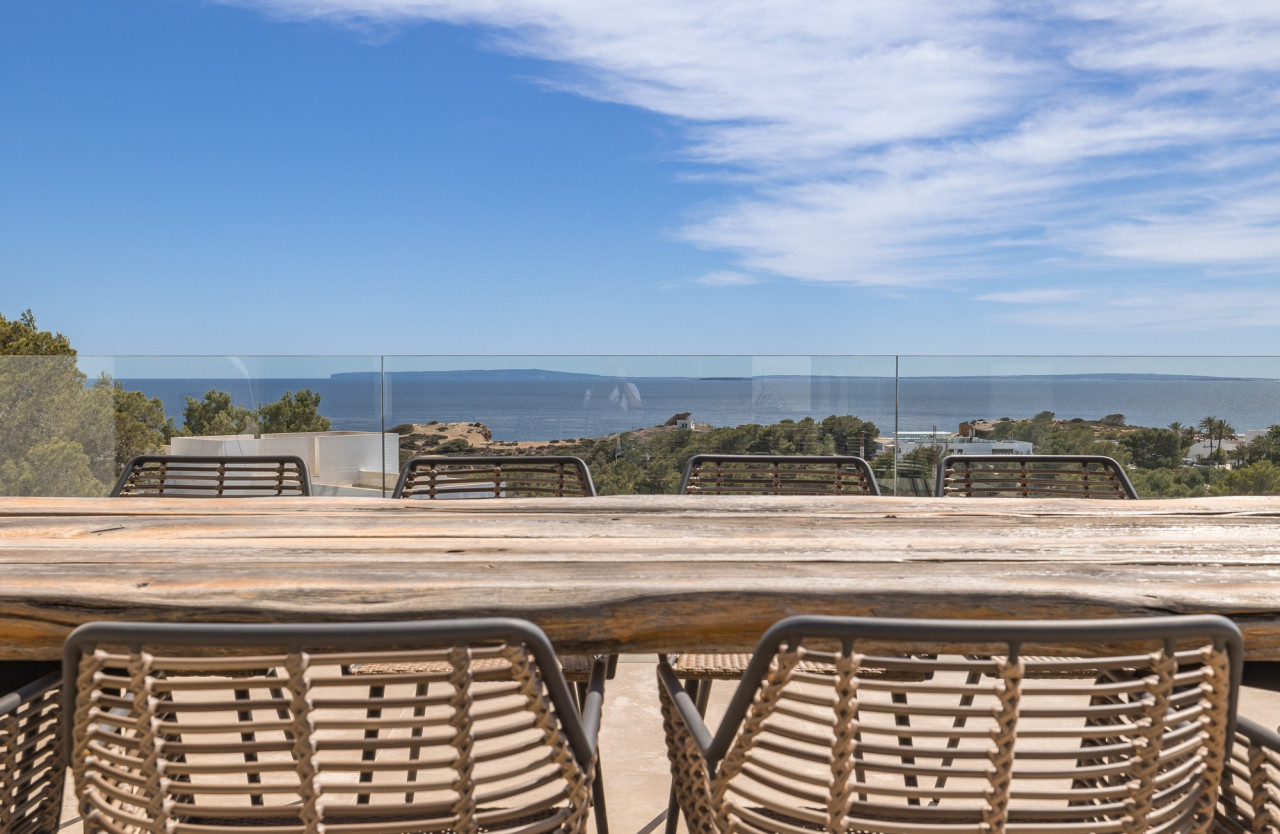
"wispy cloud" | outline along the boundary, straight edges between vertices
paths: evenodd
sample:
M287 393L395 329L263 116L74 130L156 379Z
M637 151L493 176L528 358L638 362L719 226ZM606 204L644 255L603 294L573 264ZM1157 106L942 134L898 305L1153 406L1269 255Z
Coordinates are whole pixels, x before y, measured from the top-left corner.
M734 287L754 285L764 282L760 277L733 271L715 271L696 278L694 283L717 287Z
M1208 270L1230 265L1235 283L1224 299L1249 321L1257 320L1256 294L1280 278L1280 211L1275 197L1280 161L1280 5L1271 0L1062 0L1041 4L885 0L794 2L771 0L655 0L627 5L586 0L225 0L285 19L324 19L357 26L393 26L428 20L483 28L495 48L552 62L545 84L597 99L639 107L673 118L685 127L687 159L707 175L721 175L742 187L739 199L701 208L678 233L694 245L730 251L746 272L886 288L947 286L1032 315L1037 291L1045 304L1059 302L1045 290L1090 274L1097 286L1127 290L1133 277L1175 266L1140 306L1147 326L1183 327L1188 317L1184 289ZM732 284L740 279L703 277L702 283Z
M1057 304L1078 299L1086 295L1082 290L1074 289L1034 289L993 293L978 296L978 300L1002 303L1043 305L1049 303Z

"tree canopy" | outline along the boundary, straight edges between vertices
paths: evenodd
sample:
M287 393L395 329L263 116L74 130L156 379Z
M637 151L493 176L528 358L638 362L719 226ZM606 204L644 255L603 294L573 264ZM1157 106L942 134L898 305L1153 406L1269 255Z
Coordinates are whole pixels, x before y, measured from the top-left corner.
M287 390L279 401L258 407L257 415L264 433L304 432L313 431L329 431L331 424L329 418L320 416L318 412L322 396L308 389L301 389L295 394Z
M1141 428L1119 438L1118 442L1130 451L1133 463L1138 467L1145 469L1174 468L1181 463L1181 440L1178 432L1170 429L1150 428Z
M65 335L40 330L30 309L13 321L0 316L0 420L0 495L98 495L106 492L106 482L114 479L114 445L110 398L99 391L86 388L86 377L77 366L75 353Z
M37 327L35 317L31 310L27 309L16 320L9 320L0 312L0 355L41 356L76 356L68 338L62 334L43 331Z
M231 435L253 432L257 427L251 411L247 408L233 404L231 393L211 388L200 400L187 396L185 400L186 404L183 414L183 427L180 434L186 436Z
M230 393L212 388L200 400L187 396L183 414L184 424L179 434L183 436L196 436L275 433L317 431L330 431L331 421L318 413L322 395L307 389L300 389L296 394L287 390L279 401L259 406L254 410L234 404Z

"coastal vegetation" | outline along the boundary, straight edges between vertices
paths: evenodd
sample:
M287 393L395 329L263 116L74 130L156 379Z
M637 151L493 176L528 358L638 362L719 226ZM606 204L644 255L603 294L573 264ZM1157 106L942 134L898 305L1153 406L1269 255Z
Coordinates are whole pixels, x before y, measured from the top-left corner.
M946 448L941 444L922 446L894 461L892 450L871 456L878 430L874 424L849 415L727 427L677 428L677 416L659 426L603 437L534 442L491 441L488 429L479 423L407 425L398 427L408 454L563 454L581 457L588 463L600 494L658 494L675 492L685 461L698 453L851 454L868 457L885 494L929 494L935 469ZM1110 414L1096 421L1056 419L1054 412L1044 411L1026 420L973 421L983 436L1032 442L1038 454L1102 454L1124 464L1139 495L1149 498L1177 498L1213 495L1280 494L1280 425L1234 450L1235 469L1220 468L1227 456L1216 443L1207 463L1192 465L1184 462L1193 442L1211 438L1177 423L1165 428L1127 425L1122 414Z
M75 351L66 335L40 330L30 309L13 320L0 318L0 392L0 484L0 494L89 496L105 494L123 462L133 455L159 451L173 425L165 417L161 401L125 388L105 374L90 384L77 365Z
M166 417L162 400L129 389L105 373L91 383L77 365L77 353L65 335L40 329L31 310L12 320L0 313L0 425L0 495L104 496L127 461L136 455L158 453L174 436L251 432L326 431L331 421L319 415L320 395L304 389L252 410L233 405L229 393L210 390L201 401L188 397L182 430Z
M873 423L851 416L831 416L824 419L783 420L769 425L750 424L733 427L682 428L677 425L679 419L690 416L684 412L658 426L604 437L549 441L545 443L502 441L491 441L488 429L480 424L431 424L395 427L402 435L402 449L409 448L413 454L553 454L579 456L587 462L599 494L670 494L676 490L684 464L692 455L703 453L738 454L764 453L808 455L867 455L880 431ZM465 430L460 435L455 426Z
M286 391L279 401L251 409L233 404L230 393L212 388L199 400L186 396L183 429L173 433L179 436L195 436L278 433L313 431L330 431L331 420L318 414L322 395L303 388L296 393Z

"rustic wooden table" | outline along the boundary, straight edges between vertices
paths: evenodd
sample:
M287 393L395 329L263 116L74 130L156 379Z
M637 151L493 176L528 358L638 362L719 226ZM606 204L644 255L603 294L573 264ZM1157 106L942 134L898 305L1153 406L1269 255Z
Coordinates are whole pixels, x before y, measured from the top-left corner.
M0 498L0 658L55 658L64 635L77 624L100 619L259 621L355 620L490 615L522 616L539 623L562 650L749 649L769 623L796 612L903 616L1072 618L1211 611L1231 616L1245 631L1249 659L1280 660L1280 497L1121 502L1016 499L798 498L627 496L576 500L398 501L387 499L124 499Z

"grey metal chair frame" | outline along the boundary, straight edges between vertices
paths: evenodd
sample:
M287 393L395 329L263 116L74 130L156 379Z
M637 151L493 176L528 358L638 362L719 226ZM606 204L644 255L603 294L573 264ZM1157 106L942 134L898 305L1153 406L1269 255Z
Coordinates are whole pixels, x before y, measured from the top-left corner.
M311 481L306 463L302 458L290 455L257 455L249 456L141 455L129 460L109 495L115 497L131 497L136 496L198 498L304 496L311 495Z
M77 628L65 642L63 710L72 719L65 746L87 831L123 825L140 832L163 832L173 823L188 831L404 832L523 828L529 812L566 832L584 832L595 763L604 687L604 661L597 662L581 710L558 668L553 648L543 632L528 621L492 618L422 622L311 624L206 624L94 623ZM360 657L388 660L440 657L444 660L394 668L368 679L339 672ZM445 695L428 690L429 682L443 684ZM216 716L235 715L224 726ZM368 686L367 696L352 689Z
M0 697L0 832L7 834L52 834L59 825L66 772L66 765L61 702L62 672L54 670Z
M549 455L513 456L419 456L406 461L392 495L393 498L501 498L508 491L560 497L595 497L596 490L587 464L578 457ZM437 467L447 467L443 472Z
M1103 830L1146 831L1141 819L1148 811L1157 819L1223 816L1218 789L1227 782L1227 761L1245 754L1232 746L1242 653L1241 632L1223 616L1194 616L1058 622L876 619L803 616L780 621L763 636L714 736L668 662L660 660L658 674L672 770L691 831L796 831L804 829L892 832L945 830L1036 831L1048 825L1061 833ZM1275 771L1236 789L1237 801L1248 801L1262 827L1219 830L1265 831L1280 775ZM1091 699L1085 713L1044 704L1068 693ZM876 669L894 673L913 668L928 670L922 677L875 677ZM1247 744L1249 757L1278 740L1261 738ZM786 762L817 764L813 774L797 775ZM803 665L808 657L826 659L822 672L806 671ZM1120 655L1080 657L1087 646ZM1072 785L1046 793L1045 777ZM1178 651L1179 642L1198 638L1200 649ZM969 673L964 685L934 676ZM1013 753L1024 733L1034 748ZM888 697L900 692L912 694L912 705ZM1021 715L1022 698L1039 698ZM1043 656L1045 646L1054 646L1062 656ZM1078 686L1081 677L1095 681L1089 689ZM1026 778L1034 787L1012 789ZM1176 826L1169 831L1210 830ZM931 723L911 723L916 714Z
M881 495L873 472L865 459L855 456L744 454L696 454L686 462L677 494L757 495Z
M996 497L1003 495L1021 497L1055 497L1101 499L1138 499L1138 495L1122 466L1112 458L1099 455L961 455L948 455L939 463L935 483L935 496Z

